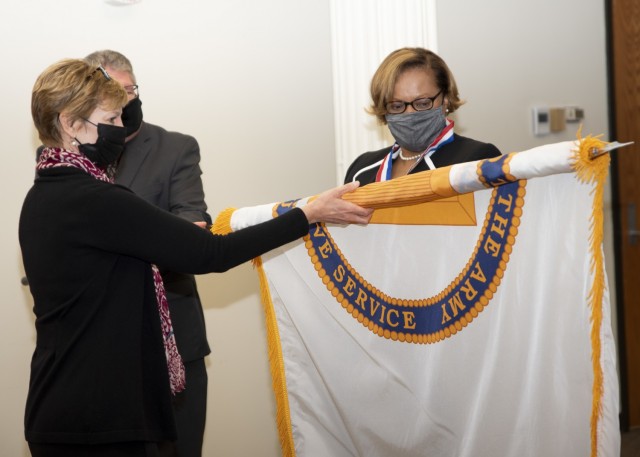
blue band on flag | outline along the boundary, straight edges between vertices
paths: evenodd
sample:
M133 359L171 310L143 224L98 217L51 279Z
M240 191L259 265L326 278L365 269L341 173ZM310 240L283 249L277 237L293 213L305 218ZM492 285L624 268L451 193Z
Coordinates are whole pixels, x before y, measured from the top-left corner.
M497 187L516 180L515 178L508 173L508 163L511 159L511 155L503 155L493 159L483 160L479 165L480 169L480 180L488 187Z
M494 188L485 222L474 251L466 267L445 290L431 298L412 300L390 297L369 283L354 269L344 257L324 224L311 224L309 236L305 237L310 257L323 282L336 300L349 313L366 327L381 336L395 340L418 343L432 343L456 333L466 327L490 301L501 282L516 236L523 205L526 181L522 180ZM291 209L290 203L276 207L276 213L281 214Z

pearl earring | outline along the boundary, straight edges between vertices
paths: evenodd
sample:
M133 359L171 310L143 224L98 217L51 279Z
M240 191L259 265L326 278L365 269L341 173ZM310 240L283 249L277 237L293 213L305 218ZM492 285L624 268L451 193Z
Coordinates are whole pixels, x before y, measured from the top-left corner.
M75 140L74 139L71 143L71 145L75 147L78 146L78 142Z

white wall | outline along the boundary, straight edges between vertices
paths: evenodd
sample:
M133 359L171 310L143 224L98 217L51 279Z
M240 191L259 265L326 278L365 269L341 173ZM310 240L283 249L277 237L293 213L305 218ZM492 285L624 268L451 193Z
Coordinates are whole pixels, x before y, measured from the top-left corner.
M112 6L101 0L25 0L8 3L0 20L0 60L3 64L0 88L0 132L4 142L5 155L0 196L5 215L0 230L0 279L5 298L0 328L0 390L3 399L0 415L0 455L28 456L22 435L22 415L28 380L28 366L35 339L29 292L19 284L22 272L17 236L19 208L33 177L34 150L38 143L30 119L30 90L40 70L62 57L80 57L101 47L119 50L132 58L140 85L146 120L196 136L201 144L206 196L213 215L227 206L242 206L312 194L335 184L330 41L328 2L308 0L214 0L206 3L195 0L145 0L133 6ZM457 117L463 134L496 143L503 151L521 150L539 144L573 138L575 131L534 140L530 133L530 107L535 103L577 104L585 108L584 133L607 133L603 5L601 0L578 0L526 2L504 0L439 2L437 6L439 52L451 65L467 103ZM279 456L261 310L257 290L257 278L248 264L228 273L199 277L213 354L209 359L210 390L205 456Z
M455 75L462 97L468 102L458 112L458 126L464 135L493 142L505 153L526 149L542 144L575 138L578 124L568 124L565 132L535 138L531 133L531 107L540 104L550 106L578 105L585 109L586 116L583 122L583 134L608 134L604 2L600 0L542 0L534 2L524 1L488 0L480 2L464 1L464 8L459 3L439 0L438 5L439 53L447 61Z

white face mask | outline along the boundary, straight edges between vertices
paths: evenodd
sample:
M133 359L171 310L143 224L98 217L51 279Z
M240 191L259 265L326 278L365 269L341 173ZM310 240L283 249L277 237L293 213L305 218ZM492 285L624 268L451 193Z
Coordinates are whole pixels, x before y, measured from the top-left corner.
M436 138L446 125L446 120L442 107L438 107L428 110L415 112L407 114L386 114L385 117L388 126L396 142L406 151L419 153L425 151Z

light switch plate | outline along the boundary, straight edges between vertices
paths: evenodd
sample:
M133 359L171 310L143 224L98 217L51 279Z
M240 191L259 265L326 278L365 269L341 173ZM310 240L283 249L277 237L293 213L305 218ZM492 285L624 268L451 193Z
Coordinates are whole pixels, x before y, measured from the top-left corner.
M534 135L539 136L546 135L550 133L550 111L548 107L539 107L541 106L532 108L533 126L533 131Z

